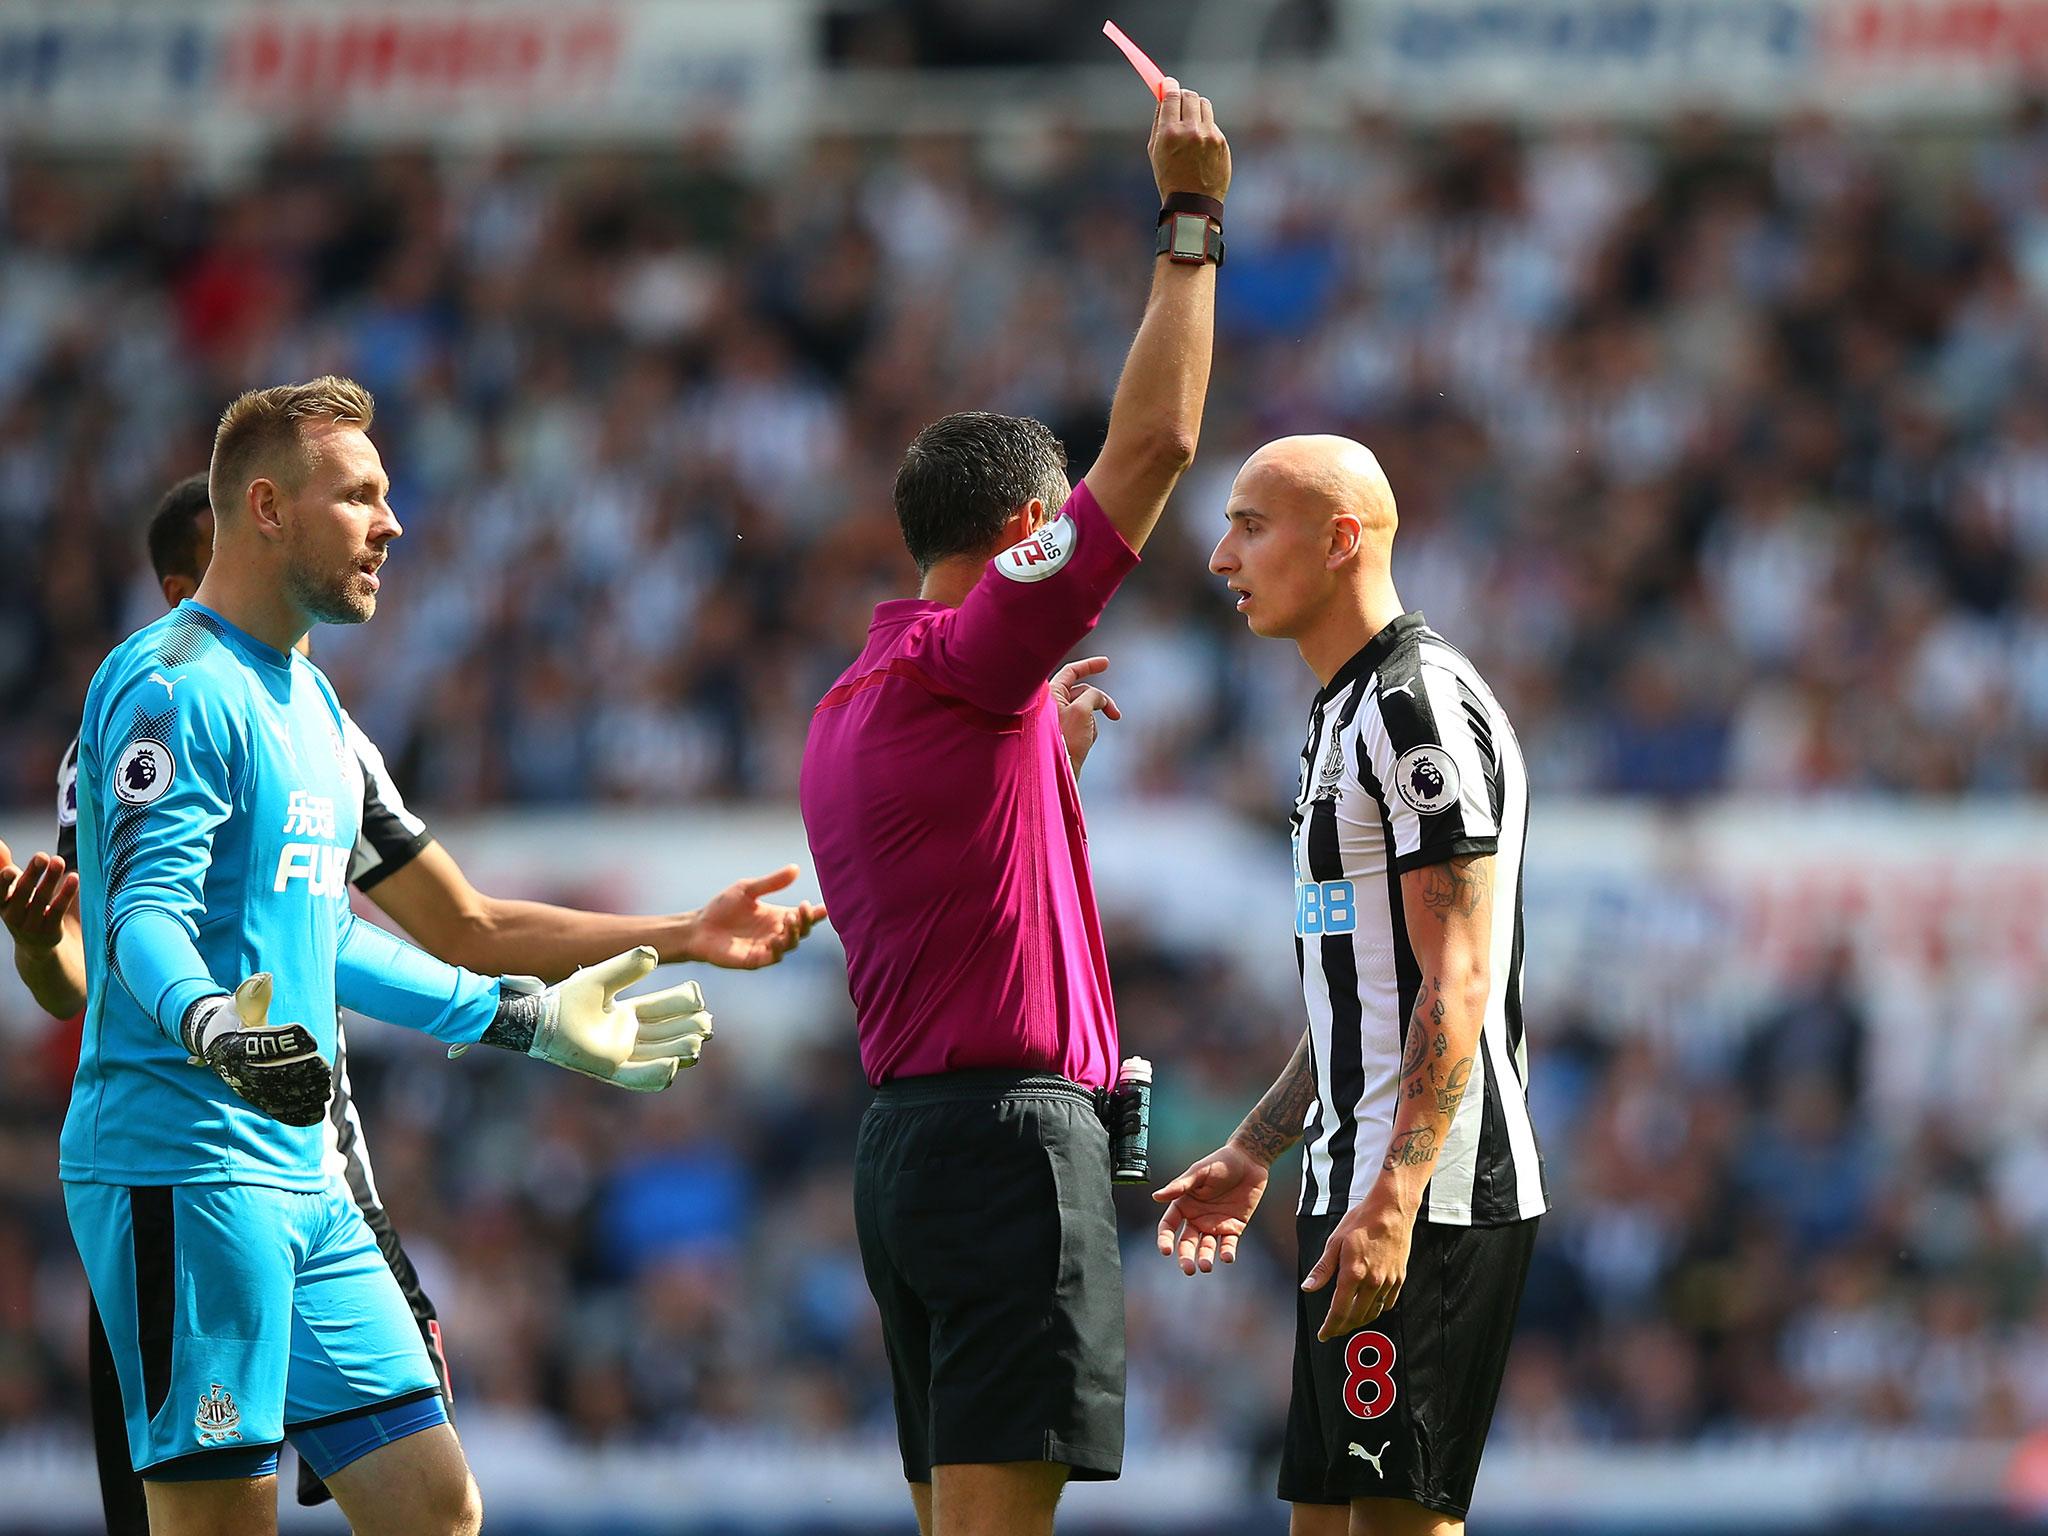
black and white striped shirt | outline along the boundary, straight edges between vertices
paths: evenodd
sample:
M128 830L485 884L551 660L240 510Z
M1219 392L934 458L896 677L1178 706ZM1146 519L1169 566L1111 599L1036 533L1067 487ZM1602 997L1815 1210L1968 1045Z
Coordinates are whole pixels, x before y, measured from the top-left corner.
M1319 1095L1306 1124L1302 1215L1338 1214L1366 1198L1386 1158L1394 1126L1403 1039L1422 978L1406 927L1399 876L1415 869L1467 855L1495 855L1491 985L1471 1081L1438 1157L1420 1214L1449 1225L1500 1225L1541 1214L1547 1208L1541 1159L1526 1100L1527 1052L1522 1019L1522 868L1529 799L1525 768L1512 726L1478 671L1414 612L1394 620L1332 678L1312 706L1292 830L1296 883L1295 932Z

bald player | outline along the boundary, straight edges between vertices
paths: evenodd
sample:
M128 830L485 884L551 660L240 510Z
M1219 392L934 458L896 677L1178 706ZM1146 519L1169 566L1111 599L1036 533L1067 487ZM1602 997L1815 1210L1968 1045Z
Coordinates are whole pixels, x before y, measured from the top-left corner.
M1227 1142L1160 1190L1159 1248L1191 1276L1231 1261L1279 1154L1306 1138L1298 1227L1300 1275L1293 1395L1279 1487L1296 1536L1438 1536L1463 1530L1546 1192L1526 1100L1521 870L1528 806L1527 776L1511 724L1478 671L1397 597L1389 566L1397 522L1394 496L1374 455L1346 438L1296 436L1264 446L1239 471L1227 507L1228 529L1211 557L1255 635L1293 641L1318 681L1291 824L1296 896L1293 922L1309 1024L1287 1068Z

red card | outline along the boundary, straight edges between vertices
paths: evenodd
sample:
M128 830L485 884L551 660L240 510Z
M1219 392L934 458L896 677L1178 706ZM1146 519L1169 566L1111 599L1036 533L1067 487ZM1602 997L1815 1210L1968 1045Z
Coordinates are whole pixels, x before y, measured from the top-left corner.
M1112 21L1105 21L1103 30L1105 35L1120 49L1157 100L1163 100L1165 76L1160 68Z

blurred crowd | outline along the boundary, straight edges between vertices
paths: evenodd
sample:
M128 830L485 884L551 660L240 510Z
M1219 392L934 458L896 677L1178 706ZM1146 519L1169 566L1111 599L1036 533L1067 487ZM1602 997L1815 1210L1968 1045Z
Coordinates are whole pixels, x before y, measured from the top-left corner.
M44 806L89 676L111 641L156 612L138 522L165 483L203 464L213 418L236 389L334 369L369 385L403 523L374 624L316 638L341 694L423 808L791 797L808 709L858 647L872 602L913 588L887 504L897 454L925 420L970 405L1042 416L1086 468L1148 277L1153 197L1138 148L1053 132L995 165L964 140L812 141L792 163L755 169L713 137L652 156L349 157L302 136L224 180L167 156L113 165L10 152L0 177L0 804ZM1538 793L2042 793L2048 770L2048 120L2033 112L1971 139L1864 137L1812 120L1761 136L1694 119L1653 140L1580 129L1526 139L1480 124L1417 136L1370 120L1314 137L1238 122L1217 374L1200 461L1099 636L1125 716L1088 766L1090 801L1177 791L1233 803L1270 823L1293 780L1308 679L1289 648L1250 641L1204 565L1235 464L1269 435L1342 430L1380 451L1402 504L1398 583L1491 677L1523 735ZM1500 1416L1503 1441L1637 1441L1798 1427L2000 1432L2048 1416L2043 1179L1956 1116L1896 1124L1871 1112L1864 993L1842 965L1783 995L1743 1046L1681 1053L1551 1016L1532 1020L1535 1094L1555 1191ZM886 1427L886 1373L850 1230L848 1151L864 1097L844 1018L768 1077L714 1054L675 1094L633 1102L510 1062L441 1063L403 1041L353 1057L384 1193L445 1313L463 1411L593 1444L771 1426L799 1434ZM1127 1196L1135 1444L1200 1432L1276 1446L1291 1338L1292 1161L1237 1269L1191 1283L1151 1254L1147 1202ZM76 1040L57 1030L41 1057L0 1057L0 1437L79 1424L83 1294L54 1187L54 1143ZM1292 1043L1221 956L1192 961L1134 929L1111 939L1126 1029L1171 1064L1156 1107L1155 1164L1168 1173L1227 1133Z
M917 426L952 408L987 406L1048 419L1085 469L1148 281L1152 191L1138 147L1053 131L997 159L966 139L818 140L758 169L709 136L660 155L348 156L301 135L224 181L167 156L105 164L11 154L0 192L0 713L0 803L42 801L92 668L113 639L155 613L135 525L162 485L204 463L211 420L236 389L336 369L370 385L405 534L373 626L319 637L343 697L428 806L789 796L809 708L858 645L872 601L913 587L888 507L895 460ZM1520 727L1540 792L2028 792L2048 774L2048 126L2035 111L1970 139L1859 136L1814 119L1761 137L1691 118L1654 141L1584 129L1525 139L1483 123L1418 136L1371 121L1312 136L1238 120L1218 363L1201 459L1103 633L1130 717L1092 792L1223 794L1263 808L1293 773L1303 692L1292 656L1249 639L1205 566L1231 472L1250 447L1284 431L1344 430L1379 450L1401 501L1401 590L1487 670Z
M1785 994L1740 1047L1684 1058L1552 1016L1533 1021L1535 1099L1556 1207L1546 1219L1495 1432L1501 1444L1581 1446L1810 1433L2002 1436L2048 1420L2048 1308L2042 1296L2042 1171L1946 1128L1947 1117L1882 1124L1870 1110L1870 1032L1854 971L1837 964ZM850 1020L832 1020L816 1045L762 1072L743 1041L720 1046L669 1095L633 1099L507 1058L450 1065L430 1043L364 1024L350 1053L381 1189L441 1311L462 1415L498 1436L585 1446L713 1443L733 1435L891 1437L887 1374L851 1228L850 1148L868 1095L851 1052ZM1187 1442L1239 1447L1262 1487L1284 1422L1291 1356L1293 1231L1299 1159L1287 1158L1237 1265L1190 1281L1151 1248L1154 1209L1141 1191L1123 1194L1135 1452ZM81 1433L84 1291L51 1172L72 1042L60 1032L42 1059L9 1058L0 1146L0 1443ZM1224 960L1191 961L1126 928L1112 935L1125 1032L1165 1065L1154 1115L1154 1171L1166 1176L1225 1138L1289 1050L1291 1022L1250 1032L1243 1020L1271 1018Z

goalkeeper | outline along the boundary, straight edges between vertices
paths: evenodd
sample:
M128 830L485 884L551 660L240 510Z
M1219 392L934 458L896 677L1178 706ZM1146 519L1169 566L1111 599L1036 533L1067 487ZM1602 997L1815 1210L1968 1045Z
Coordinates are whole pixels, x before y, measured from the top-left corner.
M121 1380L132 1461L144 1480L155 1536L274 1532L276 1462L284 1437L327 1483L357 1535L464 1536L481 1526L481 1506L414 1320L359 1211L325 1175L320 1154L337 1004L435 1035L458 1053L476 1042L520 1051L631 1089L660 1090L695 1059L711 1025L695 983L629 1001L615 995L654 967L653 949L632 950L549 988L527 978L486 978L440 963L350 913L346 880L361 805L347 774L339 708L322 674L292 648L315 622L363 622L374 610L386 546L398 536L365 391L343 379L245 394L222 417L210 470L217 553L196 596L116 648L90 686L79 752L80 905L89 985L84 1040L60 1154L67 1209Z

